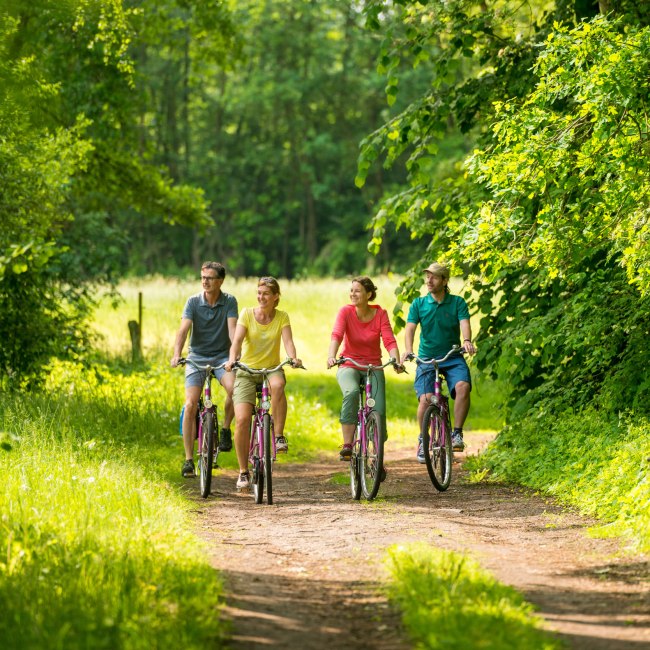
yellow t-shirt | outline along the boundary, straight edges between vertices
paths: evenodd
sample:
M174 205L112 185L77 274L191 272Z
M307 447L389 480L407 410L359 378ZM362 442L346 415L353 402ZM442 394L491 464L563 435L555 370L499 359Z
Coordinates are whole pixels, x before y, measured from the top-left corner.
M260 324L255 318L252 308L247 308L241 311L237 324L243 326L247 331L242 347L241 361L252 368L268 368L280 364L280 344L282 337L282 329L290 325L289 316L285 311L276 310L273 320L267 325Z

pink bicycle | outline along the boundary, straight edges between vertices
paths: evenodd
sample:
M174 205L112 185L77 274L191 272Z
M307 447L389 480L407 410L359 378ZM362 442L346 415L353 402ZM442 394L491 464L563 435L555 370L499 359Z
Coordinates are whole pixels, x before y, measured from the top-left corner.
M214 376L214 371L224 367L225 363L215 367L208 365L199 365L190 359L181 358L178 365L183 366L187 363L197 370L205 373L206 376L202 393L199 399L196 420L196 434L198 442L198 464L200 483L200 491L203 498L207 498L211 492L212 469L216 467L219 448L217 439L218 423L217 407L212 400L211 387L211 382ZM181 415L181 434L184 410L184 406Z
M252 467L251 481L255 503L262 504L265 489L269 506L273 503L272 478L272 469L273 463L276 459L276 445L271 410L271 397L268 376L271 373L281 369L284 365L290 365L295 368L303 366L297 366L292 359L288 359L272 368L253 369L240 361L234 363L232 368L239 368L253 375L259 375L263 377L262 383L257 390L257 397L252 416L249 455L249 462Z
M360 364L353 359L346 357L341 357L336 360L335 366L349 361L366 375L359 384L359 401L358 420L352 447L352 454L350 460L350 482L352 499L359 500L362 492L367 501L376 498L381 482L385 477L383 462L386 432L380 414L374 409L375 401L372 395L372 373L389 365L398 366L397 361L392 358L383 365L370 365Z
M431 398L431 403L424 412L421 429L421 443L423 448L426 466L431 480L435 488L440 491L445 491L451 483L453 454L451 437L452 433L448 398L442 392L442 379L440 374L439 365L454 355L462 354L463 350L456 344L443 358L426 360L420 358L414 354L407 355L407 360L413 360L420 364L433 365L435 370L434 392Z

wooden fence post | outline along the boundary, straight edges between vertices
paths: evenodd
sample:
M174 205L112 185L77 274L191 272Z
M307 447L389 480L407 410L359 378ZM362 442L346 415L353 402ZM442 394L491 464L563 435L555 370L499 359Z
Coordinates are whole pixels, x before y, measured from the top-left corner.
M142 292L138 292L138 321L131 320L128 323L132 347L132 362L135 363L143 359L141 343L142 335Z

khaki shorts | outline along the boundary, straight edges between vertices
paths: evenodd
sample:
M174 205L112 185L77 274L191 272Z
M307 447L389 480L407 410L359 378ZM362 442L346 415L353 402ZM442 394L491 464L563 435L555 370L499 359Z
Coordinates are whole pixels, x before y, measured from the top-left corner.
M261 389L263 379L263 375L253 375L241 369L237 369L233 392L233 404L246 403L256 405L256 400L257 390ZM280 375L284 378L285 374L282 369L269 373L269 377Z

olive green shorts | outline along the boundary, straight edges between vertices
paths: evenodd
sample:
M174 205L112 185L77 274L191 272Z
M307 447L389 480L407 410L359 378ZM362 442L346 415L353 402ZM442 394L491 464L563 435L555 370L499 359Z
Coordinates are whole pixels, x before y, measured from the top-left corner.
M251 374L241 369L237 369L232 398L235 405L241 403L248 403L252 405L256 405L256 399L257 391L260 390L263 382L263 376ZM280 374L284 379L285 372L281 369L268 374L269 378Z

